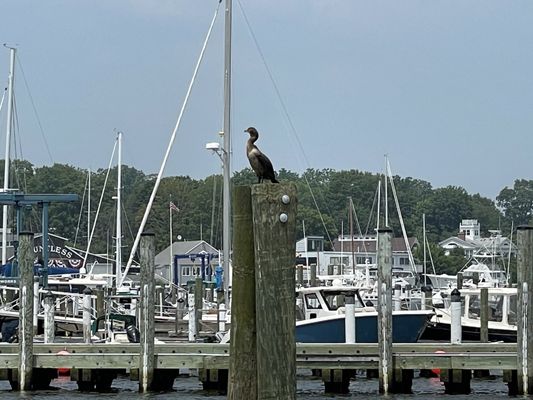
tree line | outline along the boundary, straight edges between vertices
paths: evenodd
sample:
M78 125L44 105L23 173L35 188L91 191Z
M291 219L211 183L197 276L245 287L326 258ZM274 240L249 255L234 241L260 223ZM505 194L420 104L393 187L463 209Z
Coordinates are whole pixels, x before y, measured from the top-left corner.
M393 179L407 234L422 239L422 215L426 220L426 234L430 242L436 243L450 236L457 235L460 221L466 218L476 219L480 222L483 234L487 235L489 229L500 229L503 235L510 235L511 227L531 223L533 208L533 181L517 179L512 188L506 187L501 190L495 201L477 194L469 194L464 188L457 186L435 188L427 181L409 177L394 176ZM27 161L14 160L11 164L10 185L26 193L74 193L80 196L80 202L65 204L51 204L49 212L51 232L67 238L69 244L83 249L86 245L89 221L94 221L101 195L102 200L91 246L91 253L113 254L116 213L117 166L110 171L100 169L91 173L91 208L88 214L87 203L88 194L87 183L88 171L65 164L37 167ZM331 241L341 233L349 234L349 198L353 199L353 233L373 233L377 223L377 183L384 178L380 175L357 170L309 169L300 174L282 168L277 175L281 182L294 182L298 191L298 237L302 237L304 232L308 235L323 235L326 239L326 248L331 246ZM163 178L145 230L156 234L157 252L169 245L170 201L176 205L180 211L172 211L174 241L179 236L184 240L196 240L201 238L221 249L222 215L222 175L212 175L202 179L194 179L188 176L170 176ZM122 166L123 246L130 248L145 211L156 177L129 166ZM24 210L23 229L40 233L40 211L36 209ZM249 168L233 173L232 185L254 184L257 178ZM400 223L395 210L392 194L389 188L389 223L396 235L401 235ZM14 216L9 214L10 227L15 225ZM0 176L3 176L3 163L0 163ZM380 205L383 216L383 200ZM107 187L103 188L107 176Z

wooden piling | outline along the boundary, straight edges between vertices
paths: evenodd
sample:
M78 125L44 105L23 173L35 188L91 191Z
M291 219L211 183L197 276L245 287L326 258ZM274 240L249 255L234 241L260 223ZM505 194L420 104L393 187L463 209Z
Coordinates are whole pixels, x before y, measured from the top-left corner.
M92 334L91 329L91 325L92 319L91 315L92 307L92 290L87 286L83 291L83 308L82 312L83 320L83 338L85 343L91 343L91 338Z
M19 237L18 257L20 274L19 287L20 304L19 319L19 361L18 388L22 391L31 390L33 369L33 309L34 305L33 300L34 267L33 263L34 259L33 245L34 237L33 233L25 232L20 232Z
M431 310L433 307L432 291L432 287L430 286L422 286L421 289L422 298L421 299L421 309L426 310Z
M48 290L44 297L44 343L53 343L55 339L55 299L52 293Z
M295 184L281 184L264 184L252 186L252 205L256 274L256 309L261 310L256 319L257 332L262 332L257 337L257 399L262 400L270 399L285 400L296 399L296 355L295 332L295 283L294 276L296 248L295 243L297 201Z
M104 291L102 287L103 286L97 286L95 290L96 296L96 316L97 318L102 317L105 315L105 304Z
M154 342L155 328L154 323L155 285L154 276L155 254L155 238L153 234L149 233L145 233L141 236L140 247L140 265L141 277L140 281L141 285L140 296L140 319L139 323L140 329L140 346L139 369L139 392L145 392L151 390L154 377Z
M304 281L303 264L299 264L297 267L297 284L301 286L305 285L304 284Z
M463 288L463 274L462 272L458 272L457 275L456 287L459 291L460 290Z
M309 285L311 287L313 287L317 285L317 264L311 264L310 266Z
M34 335L38 335L38 317L40 300L39 295L39 278L38 276L34 276L33 289L33 304L34 302L33 310L33 331Z
M233 272L232 295L232 309L228 400L235 400L248 399L253 400L257 399L257 370L256 320L255 265L252 214L251 191L250 186L236 186L233 191Z
M194 306L195 310L196 332L196 337L197 339L199 334L201 330L202 316L203 312L204 284L202 278L198 275L195 280L194 293Z
M378 271L378 332L379 352L381 356L379 360L379 392L383 394L387 394L392 390L393 373L392 334L392 233L392 229L385 227L378 229L377 251Z
M529 339L533 337L533 312L531 312L531 304L533 301L533 227L529 226L521 226L517 228L517 246L518 250L517 269L518 294L517 315L517 360L520 368L517 372L517 390L518 394L527 395L533 393L533 347Z
M489 342L488 327L489 314L488 295L488 288L481 288L480 293L480 342L485 343Z
M488 288L480 288L480 343L488 343L489 339L488 323L489 319L488 289ZM490 370L483 369L479 370L473 370L473 376L476 378L485 378L490 376Z

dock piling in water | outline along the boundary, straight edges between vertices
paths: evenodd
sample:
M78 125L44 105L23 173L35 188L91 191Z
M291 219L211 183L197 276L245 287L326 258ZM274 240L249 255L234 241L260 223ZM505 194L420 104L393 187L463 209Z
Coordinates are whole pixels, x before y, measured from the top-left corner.
M34 269L33 263L34 259L33 246L34 234L29 232L19 232L19 238L18 257L20 274L19 287L20 304L19 319L19 361L18 386L20 391L26 391L31 389L33 369L33 310L34 304L33 300Z
M517 394L529 395L533 393L533 346L530 339L533 337L533 314L530 303L533 301L533 226L521 226L517 228L517 245L518 249L517 270L518 293L517 316L517 353L519 369L517 372Z
M228 394L228 400L239 400L245 398L253 400L257 399L257 373L256 308L255 279L256 281L252 215L251 186L236 186L233 192L233 243L234 247L233 266L231 339L230 344L230 360Z
M256 278L255 282L256 302L257 340L257 395L259 400L267 399L290 400L296 398L296 355L295 332L295 256L296 252L295 245L297 199L295 184L260 184L252 186L252 206Z
M392 229L386 227L378 229L377 240L378 287L378 335L379 351L381 355L379 362L379 392L383 394L387 394L392 390L393 369L392 346L392 243Z
M146 392L152 389L152 384L154 377L154 336L155 332L154 319L155 311L154 307L155 303L155 287L154 276L155 254L155 238L153 234L145 233L141 236L140 245L140 269L141 273L140 310L140 319L139 323L140 329L140 346L139 369L139 392Z

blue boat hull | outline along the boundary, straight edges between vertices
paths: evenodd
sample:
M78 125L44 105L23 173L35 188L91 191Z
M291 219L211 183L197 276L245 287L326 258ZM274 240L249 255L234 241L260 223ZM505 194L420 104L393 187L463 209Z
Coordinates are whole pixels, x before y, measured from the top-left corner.
M304 343L345 343L345 323L344 314L337 317L329 318L319 318L312 320L305 321L305 325L297 323L296 328L296 341ZM423 333L427 325L429 319L428 314L401 314L399 315L393 315L392 328L393 342L402 343L416 343ZM361 343L374 343L378 341L377 314L372 315L358 315L356 319L356 342Z

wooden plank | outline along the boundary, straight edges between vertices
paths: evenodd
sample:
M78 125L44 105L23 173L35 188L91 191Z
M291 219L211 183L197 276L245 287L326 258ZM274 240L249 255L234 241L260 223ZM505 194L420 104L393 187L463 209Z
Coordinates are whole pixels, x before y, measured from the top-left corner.
M105 353L96 355L90 354L77 353L79 354L60 355L54 354L34 354L34 364L36 368L57 368L98 369L102 368L117 369L136 368L139 364L140 357L139 354L127 354Z

